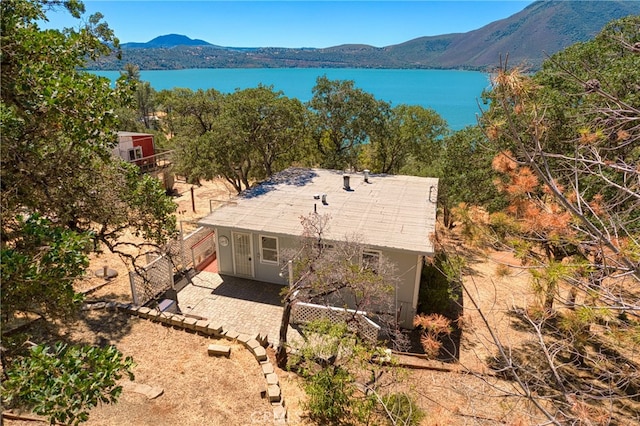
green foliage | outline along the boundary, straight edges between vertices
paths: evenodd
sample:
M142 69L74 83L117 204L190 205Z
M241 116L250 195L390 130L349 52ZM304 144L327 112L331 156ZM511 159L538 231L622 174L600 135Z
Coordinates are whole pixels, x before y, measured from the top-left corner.
M505 195L499 193L493 183L495 175L491 167L491 163L494 153L487 145L487 139L477 126L465 128L450 134L442 133L443 137L438 137L429 144L425 144L421 152L412 152L400 172L407 174L435 177L439 178L438 193L438 202L445 225L449 226L453 220L450 214L453 208L463 203L469 206L481 206L490 212L496 211L506 207Z
M389 423L394 425L401 424L407 426L419 426L425 414L416 403L413 397L406 393L390 393L382 397L382 402L389 417Z
M322 168L340 169L357 166L360 151L363 145L370 142L371 136L383 126L385 111L389 108L388 104L377 100L370 94L355 87L354 81L329 80L325 75L316 79L316 84L312 90L313 96L308 105L313 115L311 119L312 137L320 154Z
M2 329L20 312L37 313L46 320L71 318L83 299L73 291L73 283L87 268L89 250L101 250L103 244L122 255L131 256L130 251L120 249L130 243L120 238L127 229L148 240L147 244L163 245L175 231L174 204L165 194L159 182L147 176L140 177L140 170L112 155L120 124L116 111L131 102L135 87L123 77L113 89L109 80L81 71L86 62L118 48L118 41L98 13L85 19L74 29L40 30L39 23L50 9L64 7L77 19L85 12L80 1L8 0L0 2L0 43L2 67L0 114L2 137L0 148L0 170L2 230L0 240ZM99 402L114 402L121 392L115 383L132 365L130 359L125 359L114 349L78 348L59 345L53 350L38 346L23 358L19 357L20 347L15 341L1 350L2 362L6 374L2 390L3 404L31 408L55 421L75 424L87 419L88 410Z
M556 261L549 261L547 264L539 268L535 268L529 269L532 279L533 290L540 299L541 304L544 308L545 312L550 313L553 305L553 301L559 288L560 283L569 279L573 274L573 267Z
M75 15L82 15L83 4L75 1L50 2L34 0L10 0L1 3L2 43L2 85L0 111L2 122L1 166L2 198L2 249L18 250L16 243L21 237L12 220L20 215L48 218L55 227L91 236L97 249L101 242L112 248L124 229L130 227L156 244L163 244L175 231L175 223L170 217L175 208L158 185L147 178L140 179L138 170L113 157L111 152L117 141L116 134L120 124L114 111L131 101L132 88L123 77L113 89L108 79L79 71L87 59L110 52L117 40L98 14L89 18L77 29L40 31L37 19L46 19L45 12L54 7L65 6ZM3 289L8 283L3 279Z
M364 421L370 416L375 405L373 395L362 392L357 386L356 378L371 367L368 362L377 351L364 342L360 341L354 333L350 331L345 323L334 324L327 320L319 320L307 324L304 328L306 339L304 343L292 356L290 365L295 366L306 381L304 387L309 399L306 406L311 418L321 424L360 421Z
M12 231L17 235L10 246L3 246L0 253L0 267L2 279L2 317L4 322L18 311L36 313L49 318L63 318L71 316L76 310L82 300L82 296L74 292L73 283L77 278L83 275L88 263L86 252L89 240L88 236L53 225L51 221L43 218L36 214L24 220L21 216L15 219L15 227Z
M423 163L428 163L439 156L441 148L441 139L448 131L446 123L435 111L418 106L400 105L393 108L381 103L379 107L381 118L380 125L372 128L369 135L369 143L362 146L360 162L360 167L369 169L375 173L399 173L410 159L415 159Z
M351 404L351 398L355 390L353 386L353 379L347 371L339 366L333 366L319 371L315 374L309 377L307 382L304 387L309 399L306 406L312 419L322 423L335 423L340 419L348 416L349 408Z
M513 370L518 377L518 384L525 392L544 396L545 415L553 422L562 411L564 423L604 422L625 423L637 394L638 366L634 359L635 344L624 335L630 331L628 322L618 323L612 313L625 311L637 302L640 267L633 249L640 234L638 176L640 128L637 124L640 114L637 82L640 78L640 16L634 15L609 24L593 40L575 45L551 57L539 72L530 77L517 69L500 69L494 76L494 89L488 94L492 104L482 123L491 147L502 152L493 165L505 177L498 183L509 196L510 205L506 211L517 227L502 219L494 225L524 264L530 265L533 287L538 299L536 305L524 308L524 317L538 335L537 345L528 345L526 358L503 353L504 361L524 370L520 372ZM553 310L556 300L567 303L567 309ZM560 289L568 289L568 299L557 298ZM552 378L551 383L542 381L543 377ZM529 373L525 371L529 364L534 366Z
M146 241L152 241L159 245L166 243L168 239L174 236L176 231L176 219L173 213L177 207L171 198L166 196L166 191L159 179L146 174L142 174L134 164L122 164L121 173L125 174L125 182L121 190L120 198L123 210L127 215L125 223L134 230L134 234L141 237Z
M256 88L238 90L231 94L223 95L213 89L194 92L187 89L177 89L171 92L163 92L159 97L168 114L165 121L175 136L172 141L176 149L176 170L195 182L201 179L209 179L222 175L238 192L249 187L252 182L264 179L287 167L296 159L305 158L299 151L306 137L303 133L305 109L298 100L289 98L269 87L260 85Z
M520 230L520 226L514 218L503 211L499 211L490 215L489 221L489 225L498 240L502 242L506 242L508 237L517 234Z
M111 346L105 348L68 346L59 342L53 349L41 345L32 347L29 356L12 363L5 372L6 376L2 383L1 390L3 406L17 406L30 408L37 414L45 416L52 422L76 425L88 420L89 410L100 403L115 403L123 388L116 383L125 374L133 381L132 368L134 364L130 357L124 357L115 347Z
M437 175L440 179L439 198L442 193L446 203L450 206L457 205L461 203L483 206L490 212L499 210L506 206L506 201L493 184L494 174L491 169L491 162L493 158L493 152L487 148L487 140L481 132L478 127L468 127L455 133L444 140L444 149L441 156L437 162L438 171Z
M458 256L449 257L445 252L438 252L434 258L433 262L423 266L419 294L418 309L418 313L438 313L449 316L449 307L457 300L456 289L456 285L460 280L462 268L464 265L464 260Z

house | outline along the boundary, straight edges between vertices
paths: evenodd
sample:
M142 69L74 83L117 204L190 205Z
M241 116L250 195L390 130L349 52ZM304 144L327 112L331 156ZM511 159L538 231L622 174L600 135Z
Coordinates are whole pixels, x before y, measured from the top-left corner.
M154 157L156 153L155 150L154 138L152 134L118 131L118 146L113 149L113 154L128 162L133 162L142 167L149 159Z
M161 180L166 190L171 193L174 183L174 176L171 169L172 161L171 159L172 151L160 151L155 148L154 135L144 133L117 131L118 139L118 146L113 148L112 154L130 163L134 163L139 167L141 172L147 173Z
M277 174L268 180L240 194L236 199L217 208L199 222L200 226L213 227L216 237L216 245L219 273L272 283L287 285L287 274L282 274L280 255L285 248L295 247L303 230L299 218L312 212L327 213L331 216L326 237L328 241L339 241L350 235L360 235L368 248L363 256L368 257L383 256L395 264L400 281L395 295L400 314L400 324L409 329L416 311L423 259L434 255L432 236L435 230L438 179L409 176L356 173L319 169L291 168Z

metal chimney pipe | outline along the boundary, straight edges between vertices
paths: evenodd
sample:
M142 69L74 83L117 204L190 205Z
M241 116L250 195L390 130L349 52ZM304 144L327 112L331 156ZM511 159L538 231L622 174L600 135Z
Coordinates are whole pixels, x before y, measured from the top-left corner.
M343 188L348 191L351 190L350 185L350 176L348 175L343 175Z
M365 169L364 172L364 181L365 183L369 183L369 175L370 171L367 169Z

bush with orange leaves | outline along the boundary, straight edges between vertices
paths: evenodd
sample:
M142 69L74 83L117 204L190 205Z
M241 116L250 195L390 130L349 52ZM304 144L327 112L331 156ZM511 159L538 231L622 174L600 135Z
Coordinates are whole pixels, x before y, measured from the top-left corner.
M439 354L442 344L440 340L442 336L451 334L452 330L451 321L447 318L440 314L420 314L415 316L413 322L413 326L422 330L420 341L426 355L432 358L436 358Z

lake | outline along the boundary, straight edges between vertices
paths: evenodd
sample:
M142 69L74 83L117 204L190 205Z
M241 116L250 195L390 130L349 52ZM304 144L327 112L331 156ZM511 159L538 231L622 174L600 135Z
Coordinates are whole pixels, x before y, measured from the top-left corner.
M468 125L476 125L476 116L480 111L478 104L483 90L489 87L489 74L470 71L448 70L380 69L283 68L269 68L267 69L201 69L140 71L141 79L149 82L155 90L170 89L178 87L189 88L193 90L213 88L224 93L229 93L237 89L256 87L261 83L281 91L288 97L297 98L303 102L310 100L317 77L325 75L332 80L353 80L357 87L373 95L377 99L389 102L394 106L401 104L418 105L433 109L447 121L452 129L458 130ZM120 75L119 71L90 71L114 80Z

